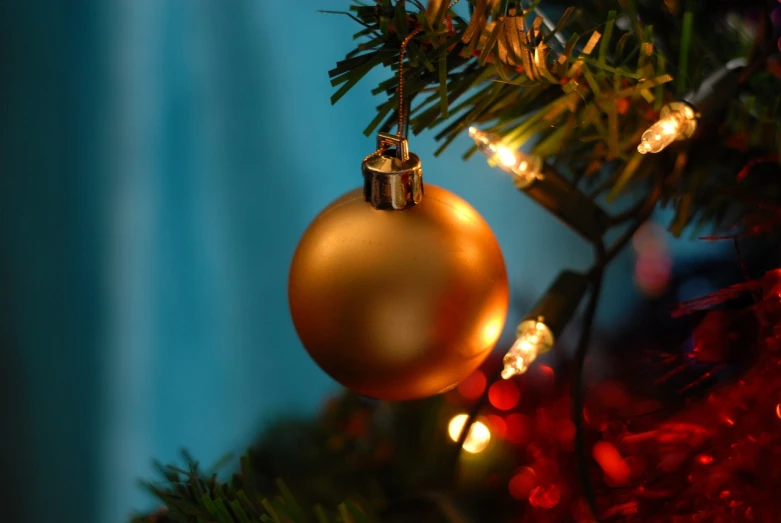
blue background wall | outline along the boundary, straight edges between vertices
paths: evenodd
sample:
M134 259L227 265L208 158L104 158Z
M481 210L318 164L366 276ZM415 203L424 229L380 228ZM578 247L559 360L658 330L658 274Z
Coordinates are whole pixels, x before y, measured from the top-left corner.
M330 107L327 70L351 48L354 23L344 17L316 13L316 9L345 9L348 1L300 2L175 0L6 2L0 8L0 315L1 499L9 521L122 522L132 510L152 506L136 482L151 475L151 458L170 462L184 446L206 464L249 443L265 419L283 411L313 412L335 386L309 359L295 336L286 303L287 269L297 240L309 221L332 199L360 183L359 162L375 145L361 134L375 106L367 88L385 73L376 72L335 107ZM514 190L506 176L476 157L465 164L460 158L467 139L455 143L450 153L436 160L431 136L412 138L410 147L423 159L426 180L465 196L491 224L503 247L516 303L526 303L549 285L562 267L586 268L591 252L578 238ZM632 260L625 256L611 273L602 320L635 297L628 278ZM510 333L522 310L515 310L505 330ZM692 249L681 241L678 252Z

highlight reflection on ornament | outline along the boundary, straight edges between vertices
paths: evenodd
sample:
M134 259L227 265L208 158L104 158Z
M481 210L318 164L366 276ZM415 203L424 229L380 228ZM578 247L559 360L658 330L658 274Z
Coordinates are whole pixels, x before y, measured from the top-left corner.
M540 177L542 166L542 161L540 157L533 155L526 155L516 150L511 149L501 144L501 140L497 135L483 132L474 127L469 127L469 134L474 140L480 151L489 158L490 162L494 163L507 172L514 175L516 184L521 189L527 187Z
M463 449L471 453L478 453L483 451L487 446L490 441L491 433L487 426L483 423L479 421L475 421L471 426L463 445ZM464 427L469 417L467 414L460 414L453 417L450 421L448 427L448 433L450 437L454 442L458 442L464 429Z
M494 343L498 339L502 329L504 325L504 318L500 318L490 322L488 322L484 328L482 334L484 342L489 343Z

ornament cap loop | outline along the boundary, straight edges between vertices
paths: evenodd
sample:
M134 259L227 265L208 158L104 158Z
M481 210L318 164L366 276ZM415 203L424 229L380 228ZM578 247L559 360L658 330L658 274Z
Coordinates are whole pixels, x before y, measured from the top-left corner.
M420 159L413 153L409 152L407 139L384 133L380 133L377 138L378 154L372 155L365 159L362 165L362 170L364 178L364 196L366 201L371 203L375 209L390 210L401 210L421 202L423 196L422 169Z

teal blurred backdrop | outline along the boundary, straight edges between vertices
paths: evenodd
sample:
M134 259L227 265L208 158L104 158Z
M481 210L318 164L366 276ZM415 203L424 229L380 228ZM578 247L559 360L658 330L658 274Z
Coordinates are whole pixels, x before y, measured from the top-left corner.
M374 140L361 134L376 104L367 91L385 72L376 72L335 107L330 106L327 70L351 48L354 25L348 18L317 13L317 9L346 9L349 0L283 2L190 0L3 2L0 8L0 250L0 407L0 446L2 522L123 522L132 511L154 507L137 482L152 475L151 460L174 461L183 446L207 465L231 450L241 451L269 418L284 412L313 413L336 386L308 358L296 337L287 309L286 276L293 250L306 225L327 202L360 183L359 161L373 149ZM526 302L546 288L562 268L586 268L592 260L589 247L517 192L503 173L490 169L482 159L460 160L468 139L456 142L449 153L436 159L431 135L411 138L411 148L423 159L425 179L466 197L492 226L505 252L515 303ZM626 255L610 274L603 320L616 308L636 298L628 278L632 262ZM511 333L521 311L515 308L505 330Z

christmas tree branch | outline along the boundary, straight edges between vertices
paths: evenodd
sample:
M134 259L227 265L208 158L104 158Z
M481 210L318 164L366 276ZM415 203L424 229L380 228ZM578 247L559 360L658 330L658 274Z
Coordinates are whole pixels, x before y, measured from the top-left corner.
M318 504L307 511L300 505L287 485L280 480L276 480L276 492L260 490L259 485L253 478L255 472L251 464L252 454L247 454L241 459L242 467L241 473L234 476L231 482L218 482L216 473L204 474L199 470L199 464L184 452L187 469L157 464L157 469L165 481L162 485L150 483L145 485L148 490L165 504L165 510L152 516L140 516L134 519L133 523L147 523L152 519L158 523L171 521L185 523L192 521L226 523L249 523L253 521L268 523L309 523L314 520L318 523L340 522L345 523L370 523L376 520L366 515L352 500L346 500L334 510L328 510Z
M583 423L585 392L583 382L584 366L590 343L591 333L600 296L605 265L608 261L603 243L599 242L595 245L595 266L591 273L591 294L583 318L573 364L574 368L571 387L572 420L575 427L575 452L578 468L578 473L584 496L594 517L598 518L598 511L589 469L590 460L586 443Z
M472 125L501 136L509 148L529 147L531 153L566 167L567 173L612 199L665 169L669 154L639 155L634 151L644 130L653 123L663 105L681 95L683 87L696 85L739 53L750 58L742 89L755 95L729 98L723 111L724 124L709 134L709 145L725 152L691 162L690 143L680 143L671 154L684 153L679 175L688 183L666 185L662 199L678 208L670 230L679 235L690 222L719 225L720 218L737 209L739 215L752 212L727 200L710 200L697 196L716 180L726 187L735 187L736 163L748 150L765 155L781 151L781 96L765 66L769 55L768 32L759 26L753 39L746 40L742 32L726 26L717 35L702 26L715 15L698 8L685 12L661 3L639 6L632 2L608 2L614 9L605 13L603 2L587 1L577 6L554 0L543 0L526 4L480 0L469 1L470 17L461 17L443 1L428 9L419 2L380 0L373 6L351 5L349 16L360 24L357 48L330 72L336 89L334 103L376 66L390 67L391 75L371 91L387 97L364 132L388 131L397 119L395 92L398 82L396 66L401 40L416 27L421 33L411 40L403 79L409 93L416 93L410 104L409 130L414 134L436 129L436 139L442 143L435 154L440 154ZM556 19L544 14L543 9L562 14ZM471 147L464 155L466 159L476 151Z

